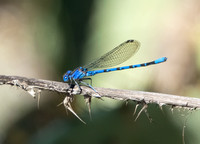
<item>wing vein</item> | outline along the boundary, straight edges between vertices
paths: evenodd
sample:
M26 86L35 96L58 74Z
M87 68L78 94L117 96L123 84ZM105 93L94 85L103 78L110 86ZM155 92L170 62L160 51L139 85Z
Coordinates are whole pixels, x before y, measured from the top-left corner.
M138 41L134 40L127 40L127 41L114 48L114 49L108 52L99 58L85 66L83 67L89 69L103 68L115 66L120 64L124 62L134 55L138 50L140 45L140 43Z

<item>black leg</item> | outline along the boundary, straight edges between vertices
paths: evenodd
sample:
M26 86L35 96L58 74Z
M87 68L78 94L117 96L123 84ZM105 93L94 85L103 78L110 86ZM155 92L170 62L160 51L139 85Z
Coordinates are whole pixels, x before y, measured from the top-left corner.
M95 92L100 96L96 96L97 98L101 98L100 94L89 84L85 82L81 81L79 82L87 86L88 86Z
M92 85L92 79L90 78L83 78L81 79L80 80L80 81L85 80L90 80L90 85Z
M79 88L81 94L82 90L80 86L76 80L72 78L72 79Z
M71 89L72 88L73 90L74 87L74 85L71 78L69 81L69 85Z

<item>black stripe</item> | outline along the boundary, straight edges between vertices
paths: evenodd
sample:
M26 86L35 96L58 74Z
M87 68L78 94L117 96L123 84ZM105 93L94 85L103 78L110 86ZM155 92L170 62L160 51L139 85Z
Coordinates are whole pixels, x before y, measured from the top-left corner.
M129 68L133 68L133 65L132 65L130 66L129 67Z
M146 65L150 65L155 64L155 61L151 61L153 62L146 63Z
M133 40L127 40L126 43L133 42L135 41Z

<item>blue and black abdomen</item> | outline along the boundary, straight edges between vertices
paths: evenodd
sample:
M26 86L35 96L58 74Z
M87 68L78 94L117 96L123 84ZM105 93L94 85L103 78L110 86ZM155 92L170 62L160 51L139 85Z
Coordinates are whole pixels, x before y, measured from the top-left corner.
M99 70L89 71L87 71L86 76L92 76L99 73L110 72L112 71L123 70L132 68L143 67L156 64L161 63L166 61L168 59L165 57L164 57L157 59L157 60L145 63L132 65L128 66L124 66L115 68L111 68Z

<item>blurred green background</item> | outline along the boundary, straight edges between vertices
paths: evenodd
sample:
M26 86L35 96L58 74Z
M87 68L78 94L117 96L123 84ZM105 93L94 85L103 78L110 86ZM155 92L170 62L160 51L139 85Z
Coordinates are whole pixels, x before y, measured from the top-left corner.
M200 79L199 75L200 67L200 0L195 0L191 1L185 0L170 0L166 1L162 0L141 1L131 0L122 1L118 0L76 0L72 1L64 0L0 0L0 65L1 69L0 74L5 75L16 75L51 80L62 81L62 76L67 70L76 68L87 63L129 39L135 39L141 42L141 48L135 56L122 65L128 65L140 63L153 60L164 56L168 57L168 61L162 64L149 67L110 73L97 75L93 79L93 86L100 87L149 91L180 95L191 97L200 97ZM199 111L190 111L182 109L176 109L172 112L171 106L163 106L163 111L155 104L149 105L148 111L153 120L151 124L144 112L141 115L135 123L133 114L136 103L132 102L127 103L120 101L104 99L104 101L92 99L92 122L89 118L88 110L83 98L78 95L73 103L73 108L82 119L86 121L87 125L82 124L77 118L70 113L66 114L64 106L57 107L57 104L61 103L65 96L49 92L43 92L40 104L40 109L37 108L37 100L33 99L28 93L21 90L21 89L9 86L0 86L0 143L11 144L61 144L65 143L73 144L77 143L108 144L119 144L130 143L145 144L149 143L158 144L182 144L182 129L186 120L185 137L186 144L200 144L200 139L199 135L200 131L200 115Z

